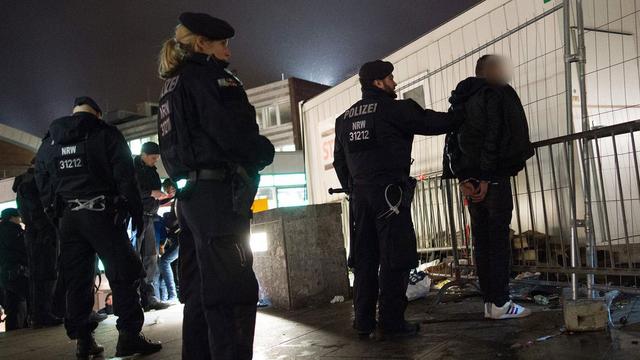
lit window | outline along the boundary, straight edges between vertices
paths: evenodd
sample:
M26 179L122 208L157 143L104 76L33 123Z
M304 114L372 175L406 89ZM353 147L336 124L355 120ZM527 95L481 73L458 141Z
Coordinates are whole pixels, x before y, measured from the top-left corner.
M285 186L302 185L306 185L306 178L305 174L279 174L274 176L274 186Z
M308 204L306 188L304 187L298 187L296 188L287 188L277 189L277 193L278 207L304 206Z
M260 180L259 187L270 187L274 186L274 179L273 175L261 175Z

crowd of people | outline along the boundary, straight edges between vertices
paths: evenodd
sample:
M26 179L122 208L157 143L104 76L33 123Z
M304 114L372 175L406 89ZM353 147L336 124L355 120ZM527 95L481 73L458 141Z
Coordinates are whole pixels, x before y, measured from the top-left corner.
M102 110L90 96L75 99L72 115L53 120L30 170L15 181L19 209L4 209L0 226L0 274L7 329L64 325L69 338L77 340L77 357L85 358L103 353L93 335L99 321L109 313L117 316L118 339L115 356L155 353L163 347L141 334L145 311L164 309L179 301L184 304L182 355L183 359L252 359L258 286L252 267L253 257L249 244L250 209L259 184L259 172L273 161L275 147L259 133L255 113L237 76L226 68L231 55L228 41L236 32L228 23L207 14L183 13L172 37L164 43L159 58L159 75L165 82L161 92L158 117L159 143L145 142L139 155L133 157L121 132L102 120ZM505 58L487 54L478 60L475 75L460 82L451 95L449 112L426 110L412 100L396 100L393 64L379 60L364 64L359 71L363 97L335 120L334 169L350 200L352 241L348 265L354 269L354 327L360 336L367 337L377 330L390 337L416 335L420 326L404 319L409 270L417 267L418 257L410 207L417 181L410 176L413 136L447 134L444 161L445 177L458 179L461 193L469 200L476 259L486 319L502 319L526 317L531 311L509 300L509 226L513 206L509 177L517 174L533 154L524 109L514 89L509 86L509 72ZM94 312L96 259L102 260L111 290L101 311ZM169 178L162 182L155 166L161 157ZM176 181L185 179L186 185L178 191ZM161 216L157 213L161 206L171 207Z

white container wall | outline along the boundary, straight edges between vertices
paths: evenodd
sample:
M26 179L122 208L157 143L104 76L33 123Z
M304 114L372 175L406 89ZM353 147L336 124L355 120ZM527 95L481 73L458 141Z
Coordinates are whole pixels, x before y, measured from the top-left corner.
M447 111L449 94L459 81L473 75L477 59L484 54L499 54L509 58L514 68L513 85L520 95L528 118L532 142L568 135L566 114L563 11L562 1L524 0L486 0L385 58L393 63L400 97L414 99L425 107L440 111ZM587 105L591 128L622 123L640 118L640 75L638 63L640 20L640 0L584 0L583 4L585 24ZM353 76L302 105L306 165L310 203L338 202L343 196L327 194L327 188L340 186L332 166L335 118L361 97L357 76ZM617 136L617 143L629 233L633 239L640 239L640 204L634 171L630 136ZM533 208L532 212L523 212L522 231L531 229L544 232L542 217L542 193L537 172L537 158L529 162L529 180L522 171L517 180L519 206L524 209ZM443 136L429 137L417 136L414 142L412 174L416 176L439 173L442 168ZM551 192L546 191L551 181L550 152L541 151L539 155L547 214L550 222L546 231L552 234L557 227L556 219L568 217L568 205L561 199L559 206L552 206ZM622 240L623 225L620 220L619 191L616 181L607 182L604 186L613 241ZM574 66L572 96L574 132L583 130L579 104L578 78ZM613 154L612 143L602 139L600 145L605 179L615 177L614 161L606 157ZM563 153L554 150L555 166L562 170L567 165ZM560 188L567 185L566 173L557 169ZM594 210L596 231L602 231L599 216ZM526 188L527 179L533 195L530 208ZM571 24L575 24L575 1L571 1L573 9ZM581 190L578 189L578 206L582 201ZM575 45L575 29L571 41ZM578 218L584 210L578 208ZM637 134L635 143L640 144Z

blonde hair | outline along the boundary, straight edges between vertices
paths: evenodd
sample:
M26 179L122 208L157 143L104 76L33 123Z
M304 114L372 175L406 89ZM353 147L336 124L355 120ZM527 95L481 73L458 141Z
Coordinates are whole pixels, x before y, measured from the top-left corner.
M195 45L199 35L194 34L184 26L180 24L176 28L174 37L165 41L162 46L158 59L158 71L160 78L165 79L175 76L178 68L188 56L194 53Z

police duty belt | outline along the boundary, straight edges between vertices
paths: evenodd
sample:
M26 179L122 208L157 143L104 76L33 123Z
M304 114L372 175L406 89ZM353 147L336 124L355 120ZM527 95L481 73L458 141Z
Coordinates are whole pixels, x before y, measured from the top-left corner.
M101 195L91 199L85 200L81 199L77 199L67 200L68 204L71 206L70 210L73 211L87 210L92 211L104 211L106 208L105 199L107 198L103 195Z

